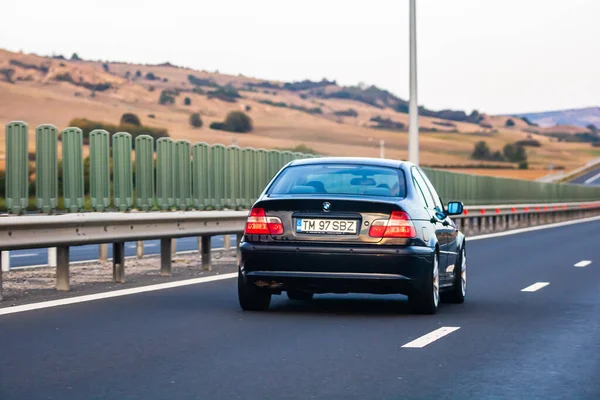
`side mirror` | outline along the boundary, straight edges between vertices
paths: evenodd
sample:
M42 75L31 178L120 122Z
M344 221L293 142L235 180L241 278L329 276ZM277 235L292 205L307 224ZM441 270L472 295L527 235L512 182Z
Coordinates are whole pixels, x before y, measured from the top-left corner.
M460 202L449 202L447 205L447 215L459 215L463 213L464 205Z

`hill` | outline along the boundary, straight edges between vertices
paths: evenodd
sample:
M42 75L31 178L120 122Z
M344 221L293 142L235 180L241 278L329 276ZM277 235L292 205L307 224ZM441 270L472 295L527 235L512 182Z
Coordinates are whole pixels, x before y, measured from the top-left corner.
M384 89L361 85L345 87L329 80L292 82L265 81L240 75L234 76L179 67L167 62L159 65L142 65L119 62L88 61L75 57L46 57L0 50L0 125L13 120L25 120L32 128L41 123L52 123L60 129L67 127L73 119L86 119L110 125L116 129L123 113L134 113L144 127L169 134L172 138L255 147L289 149L303 146L321 154L345 156L379 156L379 140L385 140L385 157L407 159L408 127L407 102ZM477 173L476 166L509 168L508 175L525 176L516 169L517 164L502 160L486 161L472 160L471 155L477 142L485 140L492 151L501 151L505 145L521 141L535 141L538 145L527 148L530 171L525 175L531 179L548 173L544 170L549 164L570 169L600 155L600 149L593 148L589 143L568 143L544 134L544 128L536 127L517 117L491 116L477 111L443 110L435 111L421 106L420 127L420 157L423 165L465 167ZM239 134L209 128L212 124L222 122L229 112L242 110L251 117L254 129L249 133ZM202 128L192 127L189 122L191 113L199 113L203 121ZM0 133L0 171L4 168L4 129ZM34 130L30 129L30 148L34 150Z
M515 116L526 117L526 118L542 127L551 127L557 125L570 125L584 128L593 123L596 127L600 128L600 107L589 107L587 108L573 109L531 113L518 114Z

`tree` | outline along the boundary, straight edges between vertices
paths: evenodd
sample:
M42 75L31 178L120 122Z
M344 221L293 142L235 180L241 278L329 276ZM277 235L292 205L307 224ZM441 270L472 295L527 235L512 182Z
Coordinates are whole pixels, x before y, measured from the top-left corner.
M190 125L195 128L199 128L202 127L203 123L203 122L199 113L192 113L190 116L189 121Z
M528 162L526 161L521 161L518 166L519 169L528 169Z
M588 124L586 128L590 130L593 134L598 134L599 131L597 127L593 124Z
M153 80L160 79L156 77L152 72L148 72L145 76L145 79L148 80Z
M189 106L191 105L191 99L189 97L185 97L184 101L184 105Z
M510 119L507 119L506 124L505 122L505 127L514 127L515 125L515 124L514 120Z
M74 61L79 61L83 60L76 54L78 53L73 53L71 57L71 60Z
M121 125L127 124L137 126L141 126L141 123L137 115L136 115L132 113L126 113L122 115L120 122Z
M131 72L130 71L126 71L125 76L124 75L125 79L129 80L131 75Z
M137 78L139 78L143 75L142 74L140 70L137 70L135 74L136 79Z
M475 144L474 150L472 154L472 158L478 160L486 160L490 158L491 154L491 152L486 142L484 141L480 141Z
M243 112L239 111L231 111L227 116L225 120L224 124L227 130L233 132L244 133L252 131L252 119Z
M106 72L109 72L109 65L107 63L103 63L102 68L103 66L103 70Z
M506 159L512 162L517 162L526 161L527 157L526 152L523 146L516 144L506 144L503 149L503 154Z

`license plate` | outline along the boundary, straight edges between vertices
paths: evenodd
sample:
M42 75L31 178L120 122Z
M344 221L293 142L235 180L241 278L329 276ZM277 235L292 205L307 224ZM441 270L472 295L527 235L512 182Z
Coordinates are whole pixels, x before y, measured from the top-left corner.
M310 219L298 218L296 221L296 233L328 234L341 235L355 235L357 232L357 221L355 220L320 219Z

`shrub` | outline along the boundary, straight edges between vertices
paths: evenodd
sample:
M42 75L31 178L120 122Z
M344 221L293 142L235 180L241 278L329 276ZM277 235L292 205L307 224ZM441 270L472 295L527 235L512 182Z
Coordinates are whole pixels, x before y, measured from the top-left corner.
M541 143L537 140L536 139L528 138L530 139L520 140L516 142L515 141L515 145L520 146L541 147Z
M89 143L89 133L96 129L103 129L107 131L112 135L118 132L127 132L131 134L133 139L140 135L148 135L156 139L163 137L169 137L167 129L163 128L144 126L138 126L130 124L122 124L118 125L97 121L89 120L85 118L76 118L69 121L69 126L79 127L83 132L84 143Z
M148 114L148 118L155 119L156 118L154 114Z
M171 92L167 90L163 90L160 95L159 100L159 104L163 105L174 104L175 102L175 98Z
M521 169L528 169L528 165L527 161L522 161L518 164L518 168Z
M323 114L322 108L318 107L309 108L305 107L296 105L291 105L288 107L294 110L305 112L311 114Z
M214 122L209 125L210 130L211 129L218 130L227 130L224 123L222 122Z
M245 110L246 112L250 112L252 108L250 105L245 105Z
M78 53L73 53L71 57L71 60L74 61L79 61L83 60L76 54Z
M151 85L151 86L148 87L148 91L151 92L153 92L155 89L155 87Z
M447 127L452 127L456 128L456 124L455 124L451 122L441 121L433 121L432 123L436 125Z
M136 79L137 78L139 78L143 75L142 74L140 70L137 70L135 74Z
M107 63L103 63L102 68L103 66L103 70L106 72L109 72L109 65Z
M384 129L396 131L403 131L406 129L406 125L404 123L391 120L390 118L384 118L380 116L371 117L370 121L378 123L372 128L380 129Z
M597 134L599 131L597 127L593 124L588 124L586 127L588 130L594 134Z
M141 123L137 115L136 115L132 113L126 113L122 115L120 122L121 125L128 124L137 126L141 126Z
M191 104L191 99L189 97L185 97L184 101L184 105L186 106L190 106Z
M202 95L206 93L205 92L202 88L198 87L194 87L192 90L193 93L202 94Z
M527 118L529 117L523 116L525 117L521 117L521 121L522 119L528 126L532 126L535 127L540 126L536 123L533 123L532 121Z
M355 110L351 108L348 108L350 109L340 111L336 111L335 110L334 115L339 116L356 117L358 116L358 112Z
M264 100L258 100L258 103L263 104L270 105L275 107L279 107L286 108L288 107L287 103L283 102L274 102L270 100L266 99Z
M125 79L129 80L131 76L131 72L130 71L126 71L125 75L124 76Z
M482 122L480 122L479 125L480 127L488 129L492 129L493 127L490 123Z
M243 112L237 111L233 111L228 114L224 122L227 129L232 132L244 133L252 131L252 119Z
M188 76L188 81L193 85L198 86L202 86L213 87L218 88L219 86L215 81L209 78L207 79L199 78L191 74L189 75Z
M145 79L148 80L158 80L161 79L157 77L154 73L150 72L149 72L145 75Z
M524 147L519 145L513 144L506 144L503 149L503 154L505 158L512 162L516 162L527 161L527 156Z
M190 116L189 121L190 125L195 128L199 128L202 127L203 123L203 122L199 113L192 113Z
M514 127L515 125L515 124L514 120L510 119L507 119L505 125L505 127Z
M209 99L216 98L228 102L236 102L238 98L241 98L241 96L237 90L229 85L224 87L219 87L218 89L211 91L207 93Z
M244 133L249 132L253 129L252 124L251 118L247 116L244 112L238 111L231 111L227 116L223 123L219 122L215 122L211 123L210 127L211 129L229 131L229 132Z
M163 78L163 82L168 82L168 78Z
M3 68L5 69L0 69L0 74L4 75L6 82L10 83L14 83L13 79L12 81L12 77L14 74L15 70L10 68Z

